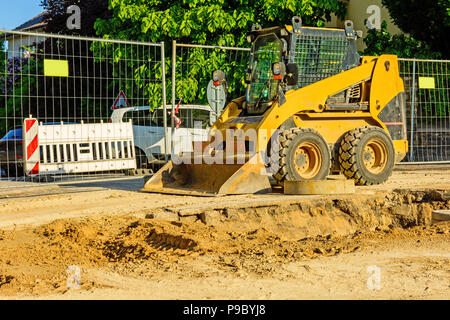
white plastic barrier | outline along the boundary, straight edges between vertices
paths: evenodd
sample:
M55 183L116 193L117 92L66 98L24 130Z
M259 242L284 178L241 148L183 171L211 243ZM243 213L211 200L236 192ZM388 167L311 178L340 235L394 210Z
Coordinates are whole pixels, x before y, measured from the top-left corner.
M25 171L28 175L45 174L74 173L109 171L128 169L136 169L133 130L131 122L125 123L102 123L91 124L45 124L40 123L38 127L38 145L40 157L38 170L31 168L32 162L25 160ZM24 143L27 147L31 142L26 139L36 139L25 135L25 139ZM27 148L24 148L25 152L25 159L29 157ZM35 119L25 119L25 126L28 121Z

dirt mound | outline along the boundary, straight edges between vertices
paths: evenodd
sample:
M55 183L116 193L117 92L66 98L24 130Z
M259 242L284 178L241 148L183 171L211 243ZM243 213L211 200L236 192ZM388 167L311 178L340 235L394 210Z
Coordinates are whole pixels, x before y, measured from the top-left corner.
M90 225L88 221L79 221L81 222L62 220L56 220L56 221L38 228L34 231L38 234L52 240L65 240L78 242L82 241L87 242L91 241L96 240L99 234L98 230L94 229L92 225Z
M194 277L202 273L179 266L194 264L198 256L208 257L207 261L208 268L218 268L226 272L252 274L259 277L265 277L274 274L284 263L338 255L368 249L375 240L389 241L393 239L409 239L413 238L442 239L450 237L450 223L442 223L438 225L413 227L408 229L392 228L380 229L370 232L356 232L348 236L326 235L290 240L263 227L242 232L230 231L219 227L207 226L201 223L189 223L148 221L129 218L110 220L70 221L66 220L58 221L42 227L18 232L6 232L4 240L0 241L0 294L7 295L21 292L27 294L41 294L47 292L67 292L67 267L75 265L86 271L92 268L100 268L104 270L113 270L128 276L137 273L141 274L143 269L154 275L169 271L175 276ZM98 283L84 279L82 288L86 290L102 286Z
M188 219L197 222L167 221L152 219L142 219L132 216L62 219L37 227L0 232L0 295L15 295L21 293L38 295L47 292L63 292L67 290L68 267L76 265L87 275L91 269L116 272L126 276L134 275L156 277L167 272L174 277L202 277L212 270L235 274L250 274L256 277L274 276L283 264L350 253L368 249L375 243L392 241L398 239L450 239L450 223L431 224L431 213L433 209L450 208L450 203L443 194L397 192L357 198L308 200L265 204L237 205L226 207L215 207L189 212L189 208L183 207L184 216L199 215L198 219ZM82 283L82 289L97 288L103 286L87 276ZM214 215L218 223L208 224L207 214Z
M161 222L151 223L144 220L140 220L132 223L117 235L104 243L103 255L113 262L122 261L133 261L145 259L157 259L160 254L167 256L175 255L176 256L183 256L199 249L198 241L194 240L200 236L195 237L195 230L190 230L190 234L186 234L182 224L175 226L170 223Z

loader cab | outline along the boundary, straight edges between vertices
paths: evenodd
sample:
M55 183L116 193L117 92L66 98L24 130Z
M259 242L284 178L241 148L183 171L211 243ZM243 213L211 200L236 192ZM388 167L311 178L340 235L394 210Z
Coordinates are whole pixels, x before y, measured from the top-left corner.
M250 63L250 67L247 71L247 86L246 99L247 109L255 111L267 109L272 104L277 92L278 81L273 78L271 67L273 63L282 61L283 42L273 33L270 34L258 36L254 43L251 55Z
M275 79L272 70L272 65L277 62L285 62L289 39L288 40L289 33L285 28L277 27L263 29L258 25L254 25L251 32L248 32L247 39L252 45L249 64L247 71L246 81L247 85L246 95L246 99L243 107L247 114L262 114L273 104L276 98L279 81Z
M245 112L241 115L261 115L286 91L301 88L359 65L361 59L356 48L356 39L360 34L353 30L353 24L350 20L345 22L345 29L303 27L300 17L293 17L291 26L262 29L259 25L254 25L251 32L247 36L247 40L253 44L246 79L247 86L246 99L243 105ZM275 79L271 66L277 62L283 63L287 66L295 66L295 73L290 76L296 81L282 81Z

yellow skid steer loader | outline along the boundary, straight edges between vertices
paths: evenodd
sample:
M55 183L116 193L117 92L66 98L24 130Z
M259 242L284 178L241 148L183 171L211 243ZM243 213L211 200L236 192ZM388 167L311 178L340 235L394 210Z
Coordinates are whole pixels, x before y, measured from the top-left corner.
M353 31L353 22L345 21L345 29L338 29L303 27L300 17L294 17L291 26L262 29L258 24L253 27L247 38L252 44L251 56L246 78L247 88L246 96L234 99L229 102L212 128L208 143L194 143L194 154L172 155L172 160L147 181L143 190L151 192L198 195L265 193L271 191L271 184L283 185L286 180L304 181L325 179L330 173L340 172L359 185L379 184L387 180L392 172L394 163L403 160L408 150L406 134L404 85L399 75L397 56L393 55L370 56L360 57L356 49L356 40L360 33ZM212 73L214 85L226 87L226 74L218 69Z

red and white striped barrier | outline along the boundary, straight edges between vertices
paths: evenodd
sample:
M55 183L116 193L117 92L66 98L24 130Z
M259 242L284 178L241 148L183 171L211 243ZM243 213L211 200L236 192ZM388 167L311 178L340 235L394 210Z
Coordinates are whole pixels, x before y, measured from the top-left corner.
M39 164L40 160L39 143L38 134L39 130L38 123L37 119L33 118L29 118L24 120L24 151L25 167L25 171L27 175L35 175L39 174Z
M24 120L24 143L25 171L26 175L46 175L91 172L111 171L129 169L136 169L136 163L134 147L134 138L132 122L124 123L109 123L71 124L57 123L47 124L39 123L37 119L31 117Z

